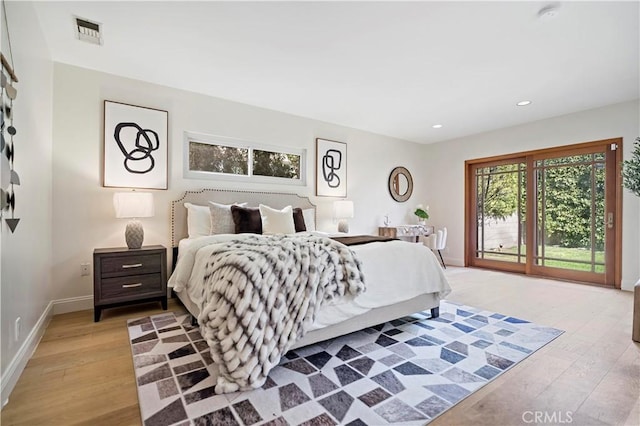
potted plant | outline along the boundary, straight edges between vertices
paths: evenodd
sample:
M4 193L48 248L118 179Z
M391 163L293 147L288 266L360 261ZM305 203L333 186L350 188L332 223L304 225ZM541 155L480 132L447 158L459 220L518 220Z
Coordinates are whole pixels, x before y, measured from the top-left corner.
M422 204L418 204L415 209L414 213L418 218L418 224L423 225L425 224L427 219L429 219L429 213L428 215L429 206L424 207Z
M634 143L634 150L632 154L632 158L623 162L623 168L622 173L624 186L638 197L640 197L640 137L637 137Z
M640 137L637 137L634 143L634 148L631 159L623 162L623 167L622 174L624 186L634 194L640 198ZM632 339L637 342L640 342L640 278L634 286L634 311L632 327Z

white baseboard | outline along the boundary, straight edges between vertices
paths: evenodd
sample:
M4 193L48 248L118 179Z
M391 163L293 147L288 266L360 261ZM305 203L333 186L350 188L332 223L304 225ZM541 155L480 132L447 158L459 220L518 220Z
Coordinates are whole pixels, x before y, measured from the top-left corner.
M53 301L49 303L33 328L8 366L0 380L1 384L1 390L2 408L8 403L9 397L27 363L33 354L39 343L53 314Z
M92 294L87 296L83 296L64 299L60 299L52 301L53 307L53 315L56 315L71 312L93 309L94 305L93 304L94 299Z
M448 265L455 266L464 267L464 260L462 259L454 258L443 256L444 258L445 264Z
M9 397L27 363L33 354L39 342L42 337L51 318L54 315L83 310L93 309L93 295L85 296L50 301L37 322L8 366L4 375L0 378L1 386L1 392L2 408L8 403Z
M636 281L626 280L625 282L624 278L621 283L621 290L633 292L634 291L634 287L636 283L636 282L640 282L640 280Z

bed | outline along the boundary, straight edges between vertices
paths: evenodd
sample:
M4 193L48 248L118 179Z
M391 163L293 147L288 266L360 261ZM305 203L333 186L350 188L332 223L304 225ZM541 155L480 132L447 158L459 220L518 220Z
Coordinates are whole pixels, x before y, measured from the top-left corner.
M346 334L421 311L430 310L432 318L439 316L439 303L451 290L436 258L430 250L421 244L396 240L387 242L377 242L349 247L361 264L367 287L366 292L355 297L343 297L321 306L314 322L303 337L297 340L290 350L331 338ZM288 206L298 207L305 212L307 227L315 230L315 206L308 198L286 193L241 191L234 190L204 189L197 191L186 191L182 197L171 204L172 240L174 270L169 282L170 287L194 318L198 318L203 301L200 296L204 273L203 269L212 252L221 244L231 240L237 241L252 237L247 234L230 235L226 234L188 238L187 213L185 206L206 206L209 201L221 204L245 203L253 207L264 204L278 210ZM311 238L328 236L314 231L301 233Z

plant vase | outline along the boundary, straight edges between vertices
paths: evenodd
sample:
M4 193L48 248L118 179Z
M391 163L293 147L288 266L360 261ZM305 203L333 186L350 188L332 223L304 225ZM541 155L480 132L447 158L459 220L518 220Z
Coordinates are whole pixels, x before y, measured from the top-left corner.
M638 279L634 286L633 290L634 294L634 301L632 323L632 340L636 342L640 343L640 279Z

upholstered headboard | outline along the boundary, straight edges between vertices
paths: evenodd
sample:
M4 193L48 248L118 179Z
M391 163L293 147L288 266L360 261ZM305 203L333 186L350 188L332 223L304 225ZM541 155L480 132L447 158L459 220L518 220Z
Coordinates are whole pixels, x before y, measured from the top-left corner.
M171 202L171 215L172 247L176 248L180 240L188 237L187 228L187 211L183 203L189 203L203 205L207 205L208 200L223 204L241 203L246 202L251 207L256 207L261 203L271 207L280 209L289 205L306 209L311 208L315 210L316 206L307 198L291 193L263 192L236 190L212 189L203 189L195 191L186 191L181 198Z

